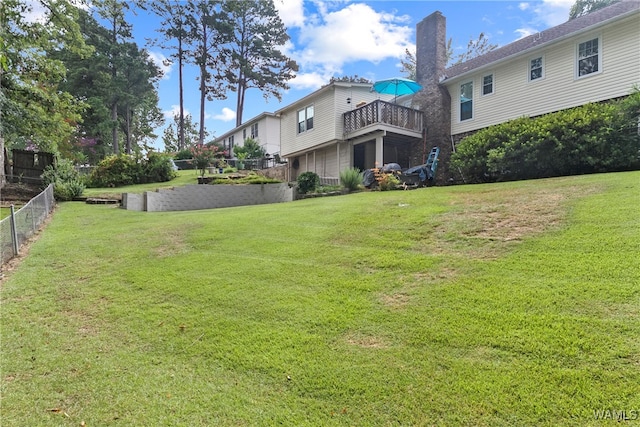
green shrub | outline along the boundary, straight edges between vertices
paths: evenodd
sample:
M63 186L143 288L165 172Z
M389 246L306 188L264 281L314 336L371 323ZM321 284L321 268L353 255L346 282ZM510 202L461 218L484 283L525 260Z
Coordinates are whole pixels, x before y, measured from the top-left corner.
M349 168L344 170L340 174L340 182L343 188L350 192L359 189L362 184L363 180L363 176L360 170L356 168Z
M640 102L640 92L636 91L621 102L593 103L531 119L524 117L484 129L462 140L451 158L452 169L460 172L467 182L488 182L527 179L635 169L640 167L640 139L637 134L638 106Z
M45 185L54 184L54 198L59 201L68 201L80 196L84 193L85 186L80 175L73 165L72 162L66 159L60 159L54 168L51 164L45 168L43 175L43 180Z
M395 190L400 183L399 178L393 174L383 174L378 181L378 187L380 191L384 191Z
M304 194L314 191L318 186L320 182L320 178L316 173L308 171L309 172L304 172L297 178L298 188L299 193Z
M192 158L192 154L191 149L187 148L188 149L183 149L175 153L174 159L177 160L187 160Z
M71 181L62 182L60 181L54 183L54 198L59 201L69 201L81 196L84 192L85 186L80 180L73 180Z
M141 179L141 183L148 182L146 183L157 182L166 182L171 180L177 176L177 174L173 169L171 162L171 156L165 154L154 152L150 152L147 157L147 159L143 162L142 167L143 171Z
M119 155L113 155L105 158L93 169L89 177L89 185L92 187L116 187L135 184L139 182L139 179L142 174L141 165L132 156L123 154Z

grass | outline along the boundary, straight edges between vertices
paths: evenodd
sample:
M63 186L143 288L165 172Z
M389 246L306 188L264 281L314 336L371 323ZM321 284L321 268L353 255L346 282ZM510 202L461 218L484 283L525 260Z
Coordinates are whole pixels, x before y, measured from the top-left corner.
M190 184L197 184L197 179L199 175L199 170L179 170L177 173L177 177L170 181L161 183L153 183L137 185L133 185L111 188L86 188L83 193L83 196L92 197L108 197L116 195L119 196L123 193L142 193L146 191L153 191L157 189L164 188L178 187Z
M303 425L602 426L593 411L625 411L628 418L640 411L640 216L640 171L487 185L424 188L412 191L370 192L282 204L187 212L149 213L126 211L109 206L64 203L16 271L1 285L1 417L3 426L98 425Z

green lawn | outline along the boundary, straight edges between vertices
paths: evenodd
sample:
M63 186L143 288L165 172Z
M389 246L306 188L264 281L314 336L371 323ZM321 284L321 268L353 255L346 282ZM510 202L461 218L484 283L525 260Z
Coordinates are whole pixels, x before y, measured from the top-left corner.
M161 426L266 425L309 426L591 426L612 425L593 415L640 417L640 171L487 185L435 187L410 191L371 192L269 205L186 212L150 213L127 211L106 205L64 203L16 271L1 284L1 426Z
M140 185L134 185L111 188L86 188L83 193L83 196L92 197L107 197L115 195L119 196L123 193L131 192L134 193L141 193L145 191L153 191L159 188L166 188L182 186L189 184L197 184L197 179L199 175L199 171L195 170L180 170L176 172L178 176L169 182L144 184Z

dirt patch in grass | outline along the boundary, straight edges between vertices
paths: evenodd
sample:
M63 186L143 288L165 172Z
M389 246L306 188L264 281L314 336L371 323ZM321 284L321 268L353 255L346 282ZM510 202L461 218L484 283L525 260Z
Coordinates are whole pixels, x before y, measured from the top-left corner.
M186 240L186 236L189 234L190 230L194 229L195 225L182 225L178 228L175 228L163 230L163 239L162 244L153 248L153 253L160 258L164 258L177 255L188 251L189 246Z
M403 308L409 304L410 300L410 295L401 291L396 293L390 294L383 294L379 297L382 304L390 308L398 309Z
M356 334L349 334L345 339L348 344L364 348L385 348L389 346L383 339L379 337L362 334L358 333Z
M457 254L481 259L494 257L511 242L517 242L529 237L559 228L568 215L568 201L597 192L596 188L576 187L532 189L528 187L507 191L503 188L484 192L459 193L452 201L453 210L441 217L441 221L434 229L435 242L432 249L436 253Z

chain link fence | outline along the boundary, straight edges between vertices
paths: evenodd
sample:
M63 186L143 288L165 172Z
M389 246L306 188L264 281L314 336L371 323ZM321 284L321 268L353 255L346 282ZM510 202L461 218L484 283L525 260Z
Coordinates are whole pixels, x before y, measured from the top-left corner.
M55 203L52 183L46 189L17 211L12 210L11 214L7 217L0 221L0 264L3 264L15 256L19 254L20 247L37 231L52 211Z

